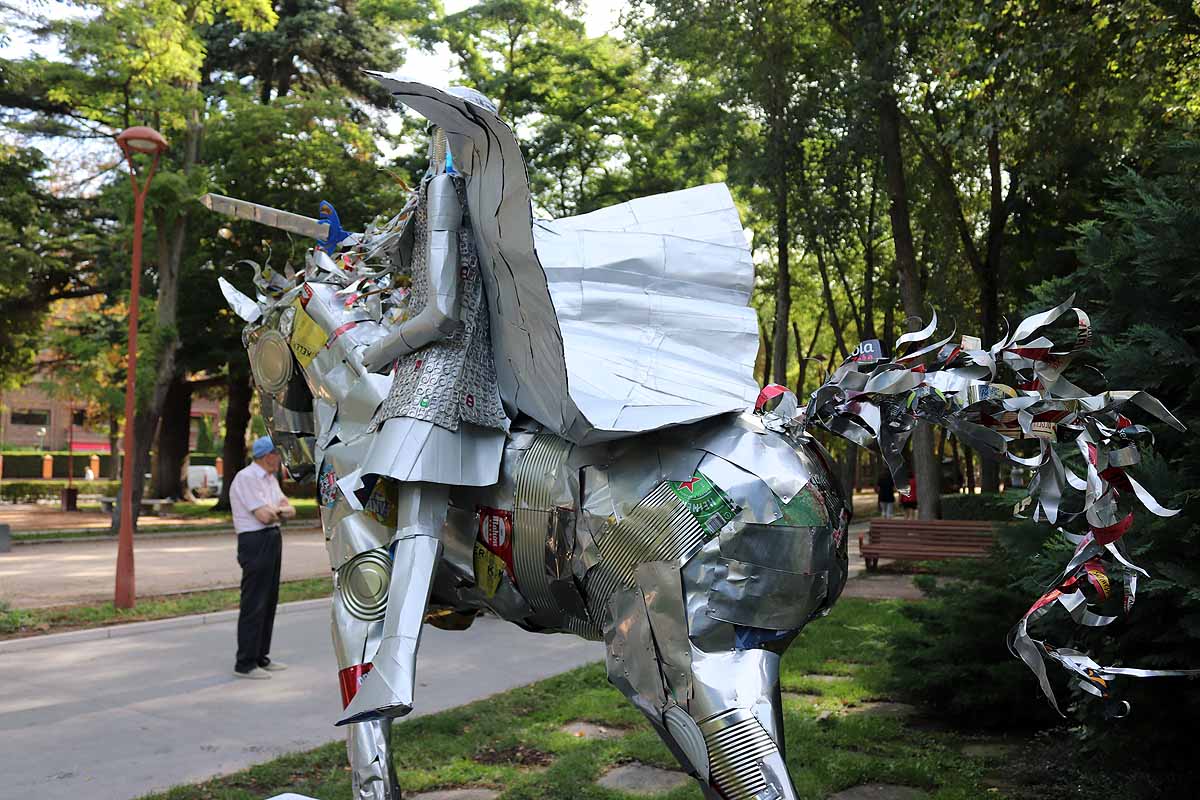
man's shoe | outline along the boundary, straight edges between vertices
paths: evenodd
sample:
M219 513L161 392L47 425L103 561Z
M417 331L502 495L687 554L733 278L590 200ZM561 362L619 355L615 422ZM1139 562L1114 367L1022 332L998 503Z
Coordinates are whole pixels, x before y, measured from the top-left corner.
M289 667L284 663L277 661L269 660L267 663L259 665L259 669L270 671L280 671L285 670Z
M255 667L248 671L244 672L235 669L232 674L238 678L257 680L263 680L270 679L272 675L270 675L262 669Z

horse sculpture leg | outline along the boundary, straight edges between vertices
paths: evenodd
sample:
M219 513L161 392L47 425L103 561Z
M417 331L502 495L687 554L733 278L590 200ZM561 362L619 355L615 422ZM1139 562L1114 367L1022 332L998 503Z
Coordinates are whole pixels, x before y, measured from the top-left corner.
M779 682L779 653L761 647L703 651L691 642L680 569L674 564L659 562L639 565L636 586L615 593L608 604L613 620L606 632L609 680L645 714L674 755L700 783L707 797L713 800L794 800L797 796L784 763L784 739ZM733 626L720 626L731 643L737 638ZM712 637L715 631L710 627L705 635Z
M703 737L708 763L707 785L714 796L730 800L795 800L797 795L789 777L784 758L784 735L779 679L779 654L763 649L706 653L693 649L692 683L694 694L687 711Z
M392 567L379 645L353 699L347 707L339 724L403 716L411 710L414 702L416 657L435 572L442 553L441 537L448 510L448 486L428 483L400 483L396 505L396 531L390 546Z
M390 745L390 720L385 719L352 724L347 728L347 753L352 770L353 800L398 800L401 796L392 765ZM333 601L333 639L339 667L339 680L344 708L350 703L364 674L363 651L374 642L378 642L382 628L381 621L367 622L358 619L349 612L343 594L335 593Z

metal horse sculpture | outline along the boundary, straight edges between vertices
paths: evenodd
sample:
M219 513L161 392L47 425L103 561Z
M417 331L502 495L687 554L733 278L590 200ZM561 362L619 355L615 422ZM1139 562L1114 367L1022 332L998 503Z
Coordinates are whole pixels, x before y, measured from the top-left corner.
M349 484L380 432L375 414L393 381L364 360L397 329L386 298L403 298L387 269L368 271L362 255L396 247L392 235L409 229L413 210L344 243L345 253L314 251L299 274L257 273L257 301L222 283L232 307L248 322L245 339L267 423L293 475L315 475L334 583L333 630L356 799L399 799L389 751L389 721L412 709L416 654L423 621L462 629L483 608L530 631L570 633L606 642L608 678L644 715L709 798L774 800L798 797L785 767L779 675L780 656L807 622L828 612L846 583L849 503L830 470L828 454L805 430L815 424L882 452L894 467L909 431L921 418L948 426L986 452L1005 456L1008 441L1037 436L1041 455L1016 461L1038 470L1033 514L1087 525L1077 557L1013 632L1013 648L1045 681L1043 659L1056 660L1102 695L1115 671L1028 638L1027 626L1056 601L1075 614L1090 614L1080 579L1112 555L1121 570L1133 570L1116 546L1116 495L1127 486L1145 501L1141 487L1117 474L1137 458L1127 445L1141 432L1119 413L1128 403L1175 424L1170 414L1140 392L1090 396L1060 378L1069 356L1038 335L1070 309L1069 305L1028 321L987 352L968 341L921 346L935 328L900 338L898 359L862 358L841 366L802 411L790 393L770 386L757 410L723 399L724 407L623 430L589 427L585 412L554 418L539 399L508 403L513 416L494 485L460 486L372 477ZM515 146L484 108L420 84L384 79L397 95L450 133L450 153L477 181L467 196L478 218L499 170L511 192L513 168L479 154ZM534 329L538 320L523 306L503 308L504 286L488 284L495 339ZM472 219L482 258L509 264L517 259L487 229L504 225L511 198L500 192L495 219ZM1048 442L1055 437L1081 442L1089 473L1086 482L1064 468ZM993 383L998 361L1039 384L1016 390ZM515 357L497 340L497 366L506 361L513 373L499 382L518 384L537 365L513 366ZM1077 509L1059 508L1064 492L1084 486L1087 500ZM293 230L318 230L316 220L273 220ZM1086 318L1079 312L1080 347L1086 338Z
M300 367L278 328L278 309L248 327L247 337L266 415L292 474L317 473L321 512L335 578L333 628L343 702L349 706L384 634L393 608L420 618L440 610L454 613L429 619L461 626L484 607L528 630L570 633L607 642L609 678L649 719L672 750L715 798L795 797L784 764L778 672L781 653L807 621L828 611L846 582L848 509L819 444L798 430L785 431L782 418L746 413L605 443L577 446L528 419L516 422L504 450L499 483L486 487L451 487L445 519L413 520L396 481L378 480L358 511L338 488L333 476L353 471L366 445L357 439L326 445L320 466L314 463L305 443L329 437L310 395L337 397L338 386ZM398 798L389 764L387 719L351 723L349 748L358 798ZM421 565L398 561L393 548L399 533L424 524L435 547L411 556L436 563L429 601L399 605ZM346 322L333 284L302 281L307 313L333 341L338 356L352 361L360 348L331 335ZM371 323L360 322L354 331L367 338Z

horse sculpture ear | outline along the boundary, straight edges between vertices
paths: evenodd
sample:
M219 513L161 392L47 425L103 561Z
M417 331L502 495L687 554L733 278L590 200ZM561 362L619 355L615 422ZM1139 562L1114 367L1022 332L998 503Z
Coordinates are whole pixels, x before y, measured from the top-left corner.
M262 316L262 311L258 303L237 289L223 277L219 277L218 281L221 291L232 310L240 317L247 322L254 322Z

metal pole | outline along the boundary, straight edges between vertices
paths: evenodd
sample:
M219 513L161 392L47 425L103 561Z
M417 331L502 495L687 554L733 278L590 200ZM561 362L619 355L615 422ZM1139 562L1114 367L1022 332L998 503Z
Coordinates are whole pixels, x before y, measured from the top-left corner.
M135 603L134 557L133 544L135 517L133 489L138 463L135 433L136 423L136 395L137 339L140 299L140 282L142 267L142 242L144 215L144 201L161 155L167 146L165 139L156 131L143 125L124 130L116 139L127 160L135 202L131 284L129 302L128 345L125 408L124 452L122 462L122 479L114 603L116 608L132 608ZM133 157L135 151L148 155L154 153L144 181L140 187Z
M125 393L125 427L123 441L122 481L120 503L120 518L114 606L118 608L132 608L136 602L133 541L134 530L133 497L134 471L136 467L135 438L134 434L136 405L135 395L141 266L142 256L142 235L145 191L139 192L134 182L135 202L132 271L129 307L127 374Z

